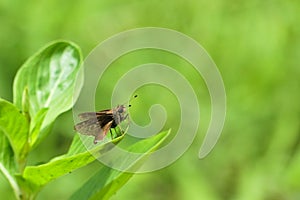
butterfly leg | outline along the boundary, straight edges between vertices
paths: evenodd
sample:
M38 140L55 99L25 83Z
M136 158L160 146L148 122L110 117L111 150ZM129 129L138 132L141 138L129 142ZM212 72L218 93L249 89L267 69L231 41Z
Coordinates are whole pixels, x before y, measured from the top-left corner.
M112 141L113 139L113 135L111 129L109 129L111 137Z
M120 132L120 126L119 129L114 128L115 131L118 138L120 135L119 136Z

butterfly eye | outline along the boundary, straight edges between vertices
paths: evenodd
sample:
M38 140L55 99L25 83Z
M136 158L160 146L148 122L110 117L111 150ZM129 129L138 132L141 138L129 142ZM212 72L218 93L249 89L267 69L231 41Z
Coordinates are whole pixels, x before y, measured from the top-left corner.
M124 108L122 107L121 106L118 110L119 114L120 113L124 112Z

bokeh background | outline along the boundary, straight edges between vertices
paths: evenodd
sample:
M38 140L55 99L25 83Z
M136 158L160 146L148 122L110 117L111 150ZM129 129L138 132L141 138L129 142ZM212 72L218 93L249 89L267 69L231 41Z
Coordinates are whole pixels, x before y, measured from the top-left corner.
M262 1L258 0L248 1L223 1L219 0L205 1L186 0L166 1L162 0L146 1L131 0L99 1L94 0L78 1L21 1L0 0L0 97L12 101L12 87L13 79L18 69L26 59L47 43L57 39L67 39L79 44L85 57L100 42L117 33L134 28L151 26L169 28L179 31L193 38L205 48L214 60L223 77L227 95L227 117L223 133L212 153L203 160L198 160L198 153L210 116L208 91L198 93L202 115L199 132L192 145L184 155L172 165L155 172L135 175L112 199L131 199L142 198L146 200L159 199L221 200L226 199L244 200L248 199L279 200L300 199L300 69L299 65L300 51L300 2L295 0ZM52 157L66 152L74 134L72 112L67 112L58 118L52 134L30 155L29 164L45 163ZM38 199L66 199L89 177L101 166L96 162L90 165L50 183L39 195ZM150 52L144 51L117 61L114 65L149 62L163 62L183 71L187 78L192 78L192 85L202 91L206 91L205 85L201 79L196 80L187 68L180 67L181 63L175 57L164 52ZM147 110L148 106L155 101L155 94L163 88L147 88L141 88L141 98L137 101L136 108ZM108 106L110 100L105 98L106 92L118 75L117 68L112 68L106 85L99 94L99 107ZM13 199L13 194L4 177L0 174L0 189L1 199ZM179 112L171 107L168 111L169 120L165 126L174 128L178 127L178 120L173 119ZM149 122L148 117L138 117L140 124ZM169 98L174 98L168 91Z

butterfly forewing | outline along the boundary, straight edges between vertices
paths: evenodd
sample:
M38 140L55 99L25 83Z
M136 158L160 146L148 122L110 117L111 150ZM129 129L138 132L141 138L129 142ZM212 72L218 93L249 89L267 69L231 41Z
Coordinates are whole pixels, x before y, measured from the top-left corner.
M107 109L109 110L104 110L97 112L90 112L80 113L78 116L80 120L85 120L95 118L97 118L101 116L107 116L111 115L112 117L113 113L112 110Z
M127 110L126 112L126 108L123 104L112 109L100 110L102 111L94 112L87 112L79 114L78 117L83 121L76 124L74 128L80 133L84 135L87 135L94 136L94 142L95 144L103 139L111 128L115 128L117 126L128 117Z
M102 133L97 135L95 138L94 143L98 143L97 142L102 140L106 135L110 129L112 125L113 121L112 119L111 121L105 124L102 129Z
M86 120L96 118L97 116L96 112L84 112L86 113L82 113L78 115L79 119L82 120Z

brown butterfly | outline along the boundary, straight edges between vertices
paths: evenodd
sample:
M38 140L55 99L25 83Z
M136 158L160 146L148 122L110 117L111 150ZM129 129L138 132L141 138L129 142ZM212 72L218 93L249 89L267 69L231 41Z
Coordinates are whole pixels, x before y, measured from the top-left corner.
M94 136L94 144L95 144L100 141L107 135L107 134L109 130L112 136L112 134L111 129L116 127L122 122L128 118L127 107L124 105L118 105L118 106L112 109L100 110L102 111L94 112L87 112L79 114L78 117L83 121L78 123L74 127L75 130L84 135L89 135ZM133 96L137 98L137 95ZM131 105L127 106L130 107Z

